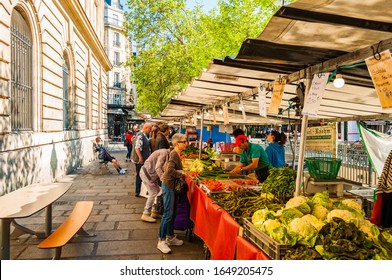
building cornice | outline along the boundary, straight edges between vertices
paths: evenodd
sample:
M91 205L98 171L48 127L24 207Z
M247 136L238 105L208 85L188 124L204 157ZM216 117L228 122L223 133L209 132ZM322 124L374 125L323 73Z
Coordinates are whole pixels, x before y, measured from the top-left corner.
M95 32L80 3L76 0L58 0L84 38L97 58L101 63L105 71L109 71L112 69L112 65L107 55L104 50L103 46Z

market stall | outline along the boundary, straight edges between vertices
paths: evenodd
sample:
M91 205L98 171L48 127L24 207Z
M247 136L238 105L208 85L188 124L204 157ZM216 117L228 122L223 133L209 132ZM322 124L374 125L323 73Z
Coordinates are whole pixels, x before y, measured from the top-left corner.
M236 244L236 239L238 235L240 227L238 223L224 210L210 199L205 192L201 190L194 180L189 177L186 178L189 187L188 196L191 206L190 218L194 223L194 233L202 239L208 247L211 253L211 259L222 260L230 260L234 259Z

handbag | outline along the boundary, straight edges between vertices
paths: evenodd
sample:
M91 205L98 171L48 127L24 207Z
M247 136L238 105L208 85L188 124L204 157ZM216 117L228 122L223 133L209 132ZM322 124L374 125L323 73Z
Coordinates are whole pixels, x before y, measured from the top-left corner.
M125 139L124 142L124 146L127 147L129 146L129 142L128 139Z
M174 192L176 195L185 194L188 190L188 186L185 180L177 179L174 186Z
M158 214L163 215L164 209L163 199L163 195L158 195L155 200L155 202L153 206L153 210L154 208L155 210Z

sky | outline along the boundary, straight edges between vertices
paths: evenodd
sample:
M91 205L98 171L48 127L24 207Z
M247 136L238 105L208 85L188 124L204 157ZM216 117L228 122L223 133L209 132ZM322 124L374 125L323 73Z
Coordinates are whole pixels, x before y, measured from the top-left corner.
M210 10L215 7L218 1L219 0L187 0L187 4L188 8L192 8L196 5L202 5L203 7L204 12L206 12L206 13ZM123 5L126 10L126 6L127 0L121 0L121 2ZM158 1L160 0L156 0Z

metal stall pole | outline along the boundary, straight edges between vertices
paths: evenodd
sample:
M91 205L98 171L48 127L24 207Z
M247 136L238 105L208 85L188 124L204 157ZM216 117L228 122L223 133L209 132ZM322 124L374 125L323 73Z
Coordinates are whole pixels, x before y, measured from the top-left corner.
M295 128L294 132L293 141L292 146L293 144L293 154L292 165L292 169L295 170L295 166L297 150L297 145L298 129L298 124L295 124ZM289 136L289 140L290 142L290 138Z
M301 186L303 182L303 175L304 157L305 151L306 135L306 131L308 124L308 115L303 115L302 119L301 128L301 134L299 151L298 160L298 167L297 172L296 185L295 196L301 195L300 194L300 192ZM309 93L313 77L312 77L310 73L307 73L306 84L305 95L304 99L306 100L307 97Z
M203 133L204 119L204 112L202 109L201 114L201 125L200 132L199 149L199 159L201 159L202 148L203 140L202 142L203 137Z

